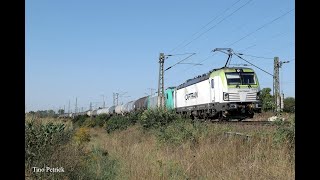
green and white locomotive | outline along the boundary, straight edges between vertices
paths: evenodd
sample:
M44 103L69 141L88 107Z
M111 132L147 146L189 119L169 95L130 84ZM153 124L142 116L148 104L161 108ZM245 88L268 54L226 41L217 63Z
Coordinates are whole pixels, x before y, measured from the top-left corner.
M252 118L255 112L261 112L261 103L259 99L259 93L260 89L258 79L255 73L251 68L235 67L225 67L218 69L214 69L208 73L196 77L188 80L175 88L173 97L174 109L179 113L189 115L193 118L216 119L214 118L222 119L232 117L240 119L248 118Z

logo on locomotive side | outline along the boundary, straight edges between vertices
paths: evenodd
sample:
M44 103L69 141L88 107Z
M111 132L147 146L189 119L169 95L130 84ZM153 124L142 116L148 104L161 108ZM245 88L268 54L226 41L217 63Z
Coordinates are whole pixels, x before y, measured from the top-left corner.
M194 92L192 93L186 94L185 96L185 100L194 99L198 97L198 92Z

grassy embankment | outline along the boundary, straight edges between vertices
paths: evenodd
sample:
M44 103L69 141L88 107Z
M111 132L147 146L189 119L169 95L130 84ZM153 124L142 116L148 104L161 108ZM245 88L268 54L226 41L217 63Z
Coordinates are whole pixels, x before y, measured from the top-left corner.
M60 122L66 124L64 131L70 134L65 142L61 141L51 152L50 158L45 158L28 164L26 160L26 174L31 177L40 176L50 177L54 175L68 179L188 179L295 179L294 152L294 115L286 115L291 122L289 128L278 121L278 126L247 126L220 124L193 122L168 113L148 111L142 114L137 114L127 118L106 116L93 119L87 118L79 118L72 121ZM65 173L35 173L28 171L29 166L37 166L40 162L59 167L64 167ZM227 135L226 132L239 132L251 137Z

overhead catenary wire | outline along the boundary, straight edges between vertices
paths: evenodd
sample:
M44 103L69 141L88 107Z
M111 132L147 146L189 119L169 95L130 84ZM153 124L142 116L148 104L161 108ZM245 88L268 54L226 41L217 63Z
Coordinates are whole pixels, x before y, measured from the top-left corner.
M163 71L166 71L178 64L183 61L184 61L192 56L196 54L197 53L193 53L187 57L183 59L171 66L170 66Z
M247 51L247 50L252 48L256 46L255 44L250 46L249 46L241 50L243 53L243 51Z
M173 56L182 55L193 54L195 53L184 53L180 54L170 54L165 56Z
M178 63L181 64L185 64L198 65L202 65L204 64L196 63Z
M185 47L195 40L201 37L201 36L209 31L225 20L225 19L229 17L238 11L245 6L249 4L252 0L247 1L244 5L243 5L234 11L226 17L224 18L216 24L206 31L202 33L194 39L192 40L184 46L182 47ZM214 54L212 55L210 55L204 59L197 63L201 63L209 59L211 57L216 55ZM184 70L185 71L189 70L195 66L195 65L192 66ZM237 3L238 1L235 3L230 7L226 9L229 9L230 8ZM248 48L248 49L254 47L252 46L256 46L254 45L249 47Z
M295 9L291 9L291 10L272 20L272 21L265 24L259 28L243 37L231 44L232 45L238 42L254 33L263 28L279 19L288 14ZM210 30L217 25L216 23L216 25L212 27L198 36L198 37L194 39L184 46L184 47L186 46L198 38L202 35ZM218 23L218 24L228 17L232 15L234 13L240 9L244 6L248 4L251 1L248 1L248 2L239 8L228 16ZM256 58L269 59L274 59L272 58L271 58L255 56ZM208 56L208 57L201 61L199 63L203 62L210 58L211 56ZM249 46L246 50L255 46L257 45L251 45L253 46ZM191 67L184 70L184 71L188 70L194 67L194 66ZM246 56L250 56L252 55L248 55ZM213 56L215 55L211 55Z
M211 55L207 57L201 61L196 64L193 64L193 66L187 68L180 72L185 72L191 69L193 69L191 68L197 65L197 64L201 64L202 66L201 62L203 62L213 56L217 54L211 54ZM177 83L178 81L182 81L178 79L173 82Z
M251 35L267 26L270 24L271 24L276 21L280 19L291 12L294 11L294 8L290 10L276 18L269 22L263 25L257 29L253 31L242 37L236 41L228 45L227 46L229 47L235 44Z
M205 61L214 56L216 55L214 54L212 54L210 55L204 59L198 62L199 63L201 63ZM186 71L194 67L195 65L192 66L184 70L185 71Z
M220 16L226 12L236 4L240 1L242 0L237 0L237 1L227 8L221 13L220 13L212 19L206 24L200 28L197 32L191 35L191 37L193 37L206 27L211 23L214 21ZM170 51L169 53L173 52L175 50L182 45L188 40L186 38L184 41Z
M245 61L251 65L266 73L272 76L273 77L275 76L270 73L264 70L257 66L246 60L237 54L236 53L232 53L241 59Z
M252 55L246 54L241 53L241 55L251 57L262 59L275 59L271 57L265 57Z
M269 38L269 41L271 39L278 38L284 35L286 35L290 32L288 30L287 32L281 33L279 35L279 33ZM248 47L241 50L240 51L242 52L247 51L247 50L252 48L258 45L256 44L252 44L254 45L248 46ZM254 57L253 55L252 57Z
M239 42L249 36L262 29L276 21L280 19L291 12L295 10L293 9L291 9L291 10L283 14L269 22L263 25L254 31L250 33L236 41L231 44L232 45L233 45ZM273 76L272 74L268 72L253 64L241 57L238 57L241 59L245 61L249 64L270 75ZM274 58L268 57L258 56L246 54L243 56L246 56L263 59L272 59ZM208 29L207 31L202 33L197 37L184 46L184 47L188 45L210 30L212 29ZM273 38L280 37L289 33L287 32L285 33L278 34L272 37ZM211 57L215 55L214 53L213 55L211 55L201 61L199 61L199 63L203 62L207 60ZM249 49L257 45L253 45L248 47L245 50ZM185 71L189 70L195 66L195 65L193 66L188 68L183 71ZM216 23L216 25L211 28L213 28L217 25ZM229 16L232 15L231 13ZM218 23L219 24L221 21ZM247 3L249 3L248 1ZM233 13L235 13L234 11ZM244 51L243 49L242 51Z
M193 39L183 46L184 47L179 48L179 49L183 48L187 46L199 38L203 35L208 32L214 28L222 22L234 14L241 9L247 5L252 1L254 0L250 0L245 3L245 4L238 8L230 14L221 20L216 24L205 31L197 36L197 37Z
M276 38L278 38L289 34L290 32L291 31L287 31L285 32L279 33L271 37L271 39L278 37Z

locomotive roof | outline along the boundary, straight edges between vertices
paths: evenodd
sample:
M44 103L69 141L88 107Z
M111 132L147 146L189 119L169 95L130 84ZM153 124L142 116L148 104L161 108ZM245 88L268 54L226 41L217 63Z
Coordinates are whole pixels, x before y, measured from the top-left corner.
M184 83L178 86L177 85L177 90L191 85L194 84L195 84L202 81L209 79L211 73L215 71L221 70L232 69L250 69L252 68L242 67L220 67L222 68L213 69L210 71L204 74L200 75L197 76L191 79L186 80Z

